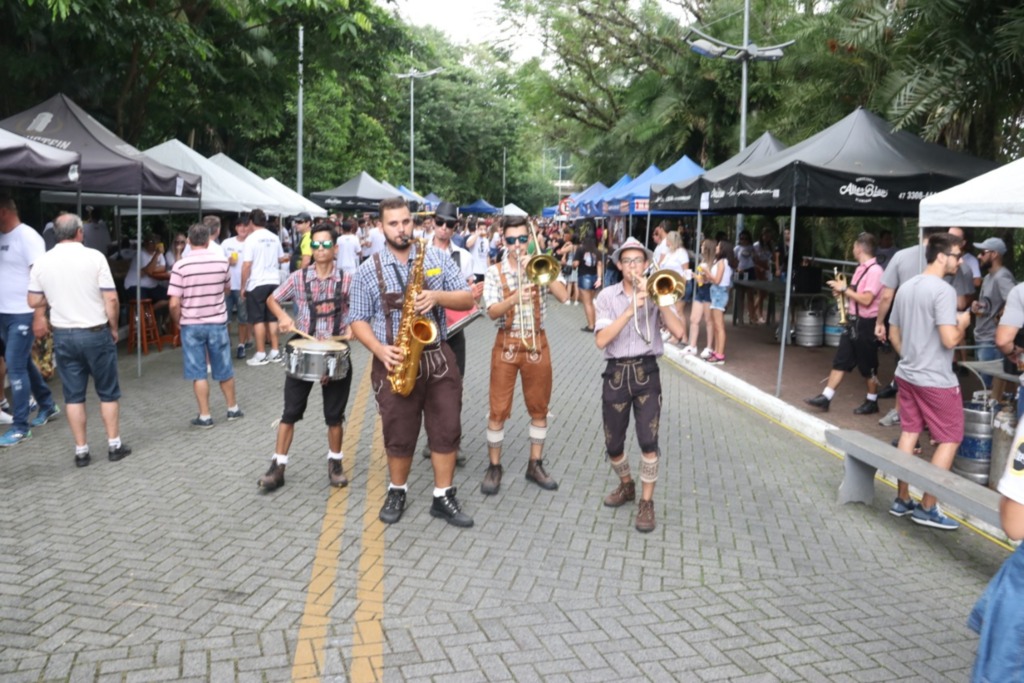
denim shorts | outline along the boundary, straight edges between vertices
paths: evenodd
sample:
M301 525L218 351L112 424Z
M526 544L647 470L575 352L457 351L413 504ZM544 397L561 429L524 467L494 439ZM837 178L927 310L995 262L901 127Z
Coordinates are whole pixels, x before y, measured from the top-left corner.
M706 284L704 285L696 286L693 297L693 302L706 304L711 302L710 285Z
M248 323L247 305L240 298L241 290L231 290L225 299L226 307L229 315L234 311L236 315L237 323L244 324Z
M117 352L109 327L103 326L100 330L58 329L53 330L54 355L62 385L65 404L80 404L85 402L88 379L92 375L97 395L103 403L116 402L121 396L118 379Z
M729 288L716 285L711 285L710 292L710 308L713 310L725 311L728 303L729 295Z
M582 290L594 290L597 278L597 275L578 275L578 287Z
M194 381L205 380L207 376L207 358L209 358L212 378L216 381L221 382L231 379L233 375L230 341L227 327L224 323L213 324L181 325L181 340L184 363L184 379Z

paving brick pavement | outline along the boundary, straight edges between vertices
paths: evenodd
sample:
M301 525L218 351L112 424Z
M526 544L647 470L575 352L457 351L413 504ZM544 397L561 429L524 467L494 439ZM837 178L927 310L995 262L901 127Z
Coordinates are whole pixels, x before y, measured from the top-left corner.
M487 366L493 333L484 320L468 328L469 363L463 409L465 466L456 472L459 495L477 526L461 531L429 516L431 469L418 455L410 482L409 508L401 523L387 528L376 521L381 489L367 493L367 481L383 481L383 459L374 450L375 406L365 390L367 353L353 345L354 382L345 446L350 488L330 491L324 471L325 437L316 396L297 431L285 488L264 496L254 486L273 449L273 422L281 410L282 368L236 365L243 421L225 422L223 401L214 388L215 429L197 432L186 426L196 410L189 386L181 379L180 352L150 353L139 380L133 358L122 358L124 437L135 453L118 464L96 456L90 468L75 469L66 424L47 424L26 444L0 452L0 679L7 681L270 681L295 679L300 626L320 629L311 679L361 681L369 670L395 681L600 681L616 679L666 681L963 681L967 677L977 639L963 625L970 607L1007 552L973 533L928 531L884 513L891 492L880 483L875 505L836 507L833 497L843 469L835 457L664 362L663 463L656 498L658 529L644 536L633 530L634 507L606 509L600 499L615 483L603 456L599 401L600 356L582 326L582 308L552 305L550 322L556 384L545 460L561 489L548 493L525 481L528 420L518 395L506 432L505 475L500 494L484 498L478 490L486 465ZM330 591L311 596L309 588L319 546L335 534L328 565ZM104 440L95 401L89 398L90 440L100 457ZM323 618L302 618L319 599L328 601ZM632 435L626 449L636 466L637 452ZM323 524L329 509L341 528ZM379 668L359 668L364 655Z

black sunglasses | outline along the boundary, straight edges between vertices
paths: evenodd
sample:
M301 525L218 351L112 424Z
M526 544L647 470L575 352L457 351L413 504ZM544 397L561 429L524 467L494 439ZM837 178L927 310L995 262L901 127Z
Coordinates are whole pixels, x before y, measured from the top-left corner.
M454 229L457 224L457 220L448 220L437 217L434 217L434 222L437 227L446 227L450 229Z
M520 235L518 236L505 237L505 241L507 245L513 245L517 243L522 244L526 244L529 240L529 235Z
M333 247L334 243L332 240L324 240L322 241L310 241L310 247L315 250L320 248L329 249Z

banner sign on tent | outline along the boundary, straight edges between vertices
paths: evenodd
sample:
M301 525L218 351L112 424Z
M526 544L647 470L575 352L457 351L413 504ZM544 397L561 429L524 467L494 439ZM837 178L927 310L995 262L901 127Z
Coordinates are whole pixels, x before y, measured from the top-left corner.
M569 215L572 209L572 202L570 197L566 196L559 201L558 208L558 212L563 215Z

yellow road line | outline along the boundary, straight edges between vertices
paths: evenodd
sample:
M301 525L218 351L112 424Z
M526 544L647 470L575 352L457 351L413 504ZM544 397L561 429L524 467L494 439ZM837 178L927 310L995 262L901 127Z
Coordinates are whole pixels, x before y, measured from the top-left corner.
M352 683L363 683L383 680L383 637L382 622L384 607L384 553L386 525L379 520L377 503L386 497L387 469L382 440L381 419L377 416L371 450L371 459L367 480L367 502L364 510L362 544L357 585L357 605L354 616L351 679Z
M350 487L338 488L331 487L322 524L307 593L306 601L293 660L291 677L293 681L319 681L324 671L324 646L330 611L334 603L334 591L340 556L341 539L344 529ZM350 413L351 419L346 426L343 448L347 453L345 460L350 478L360 436L370 389L370 364L368 364L360 382L356 398Z
M668 363L705 386L727 397L751 411L765 418L794 435L823 450L841 460L845 458L844 454L818 442L753 406L726 392L720 388L692 372L676 361L666 355L662 358ZM1015 550L1013 546L965 520L950 514L965 526L986 539L1011 552ZM876 473L876 479L895 490L896 486L891 482L880 475Z

